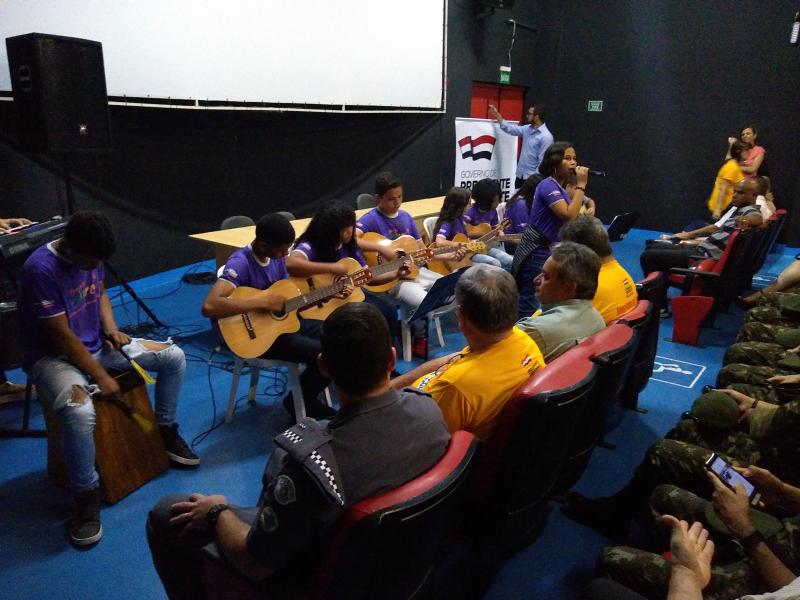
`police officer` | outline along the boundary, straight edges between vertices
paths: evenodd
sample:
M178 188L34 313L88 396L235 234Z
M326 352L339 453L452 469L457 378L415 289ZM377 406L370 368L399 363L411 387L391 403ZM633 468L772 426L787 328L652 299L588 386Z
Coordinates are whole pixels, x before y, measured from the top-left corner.
M202 560L199 548L210 543L231 566L250 579L261 580L302 562L303 551L325 537L349 505L382 491L395 488L433 467L445 453L450 437L439 408L428 396L409 391L399 392L390 385L390 375L397 362L387 323L377 308L364 302L342 305L324 323L319 362L323 374L333 380L341 410L326 424L306 418L275 438L276 448L264 472L262 492L257 507L246 509L233 507L224 495L173 495L162 498L151 510L146 528L155 567L171 600L205 597L201 579Z

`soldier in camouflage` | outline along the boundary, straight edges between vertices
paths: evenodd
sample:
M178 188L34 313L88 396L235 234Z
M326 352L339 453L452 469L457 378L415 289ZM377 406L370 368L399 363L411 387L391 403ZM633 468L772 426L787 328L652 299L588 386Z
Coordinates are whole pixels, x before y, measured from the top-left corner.
M704 600L725 600L780 587L793 579L800 570L800 488L786 485L768 471L757 467L748 467L742 472L762 493L764 511L750 509L748 500L744 492L734 492L725 487L714 475L706 474L715 490L712 503L674 485L659 485L650 497L649 506L654 517L667 514L689 521L700 521L708 529L725 563L712 566L710 581L703 593ZM635 548L621 546L604 549L602 560L603 569L614 580L650 598L659 598L665 596L671 573L671 563L659 555ZM751 557L751 552L771 552L782 563L777 570L782 578L776 579L776 572ZM793 515L780 518L770 512ZM664 522L657 518L656 523L663 528ZM755 549L761 544L765 544L767 549Z

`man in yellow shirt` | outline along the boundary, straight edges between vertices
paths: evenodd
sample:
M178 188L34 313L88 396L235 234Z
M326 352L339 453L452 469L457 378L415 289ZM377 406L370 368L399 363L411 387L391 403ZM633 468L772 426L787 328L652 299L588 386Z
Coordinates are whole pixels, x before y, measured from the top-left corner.
M537 344L526 334L514 326L517 316L517 290L513 277L501 268L480 264L470 268L460 277L455 290L457 306L456 315L459 326L468 343L462 351L430 361L393 380L394 388L401 389L408 386L430 394L438 404L451 431L463 429L471 432L481 439L487 439L493 431L499 414L516 389L535 371L545 364Z
M592 303L594 307L602 316L607 325L633 309L637 305L638 297L634 281L626 270L614 259L608 235L601 221L592 216L580 216L562 226L559 235L560 240L579 243L589 247L600 257L601 263L597 288Z

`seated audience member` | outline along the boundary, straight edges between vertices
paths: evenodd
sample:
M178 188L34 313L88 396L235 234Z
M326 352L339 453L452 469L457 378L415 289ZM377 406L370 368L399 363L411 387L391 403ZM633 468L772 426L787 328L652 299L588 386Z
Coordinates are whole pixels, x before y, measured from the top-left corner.
M475 265L462 274L455 288L457 322L468 343L462 351L430 361L393 380L393 385L398 389L408 386L431 395L441 408L450 431L464 429L483 439L489 438L494 428L497 417L516 389L536 370L545 365L540 350L527 334L515 327L517 294L513 279L510 274L499 268L488 265Z
M800 400L793 400L780 406L752 398L729 388L704 393L694 404L689 417L683 419L661 440L650 446L632 478L620 491L609 497L589 499L576 492L569 492L564 511L571 518L615 537L623 535L627 530L631 516L641 511L654 488L660 484L671 484L710 498L711 489L705 475L705 462L714 451L736 467L756 466L768 469L781 479L793 485L800 485Z
M266 291L276 281L288 278L285 258L295 237L294 230L290 222L281 214L273 213L264 216L257 222L255 239L246 247L238 250L227 259L221 275L204 300L202 312L205 317L219 319L253 310L261 310L282 313L286 298L276 293L269 293L248 298L235 298L230 296L239 285ZM328 379L321 375L317 361L320 350L319 338L322 326L321 321L301 319L299 332L281 334L262 357L306 364L300 378L307 414L311 418L329 417L334 411L319 400L318 395L328 386ZM291 393L283 400L288 411L293 414Z
M762 493L758 511L753 508L741 484L734 490L726 486L717 476L707 472L706 476L714 491L710 501L674 486L664 485L657 487L650 498L650 510L655 515L664 514L673 527L678 526L677 519L695 522L694 529L706 528L718 548L727 550L724 554L738 556L738 561L730 559L722 564L710 565L710 555L704 570L706 574L700 581L687 577L685 583L703 583L694 588L697 593L704 588L703 598L731 599L780 588L796 582L800 569L800 550L796 547L800 539L800 488L783 482L768 471L750 465L741 473ZM603 571L612 579L649 597L662 597L669 587L671 592L680 574L675 567L676 556L673 545L673 564L659 555L632 547L614 547L605 549L602 560ZM797 598L800 591L800 582L791 586L795 594L768 596L772 598ZM739 549L732 544L732 540L738 541ZM684 599L691 596L674 596Z
M600 313L607 324L619 318L637 306L638 298L635 283L629 274L612 255L612 248L605 228L599 219L589 216L582 216L565 224L560 231L559 236L561 240L575 242L589 247L600 257L601 263L596 292L592 304Z
M423 245L420 233L414 220L409 213L401 209L403 198L402 181L390 172L383 172L376 178L374 195L377 206L357 220L356 227L357 243L362 250L378 252L387 259L392 260L397 256L394 249L377 243L364 240L362 236L366 233L377 233L390 240L394 240L403 235L410 236L419 242L420 249ZM405 279L388 292L390 298L405 304L411 313L421 304L431 287L441 275L425 267L420 267L418 276L414 280ZM426 352L426 344L421 320L414 323L419 328L415 331L414 354L424 356ZM461 249L451 254L439 255L438 260L460 260L465 256L465 250Z
M781 271L777 278L773 282L762 289L744 297L740 297L737 302L742 308L747 309L751 308L759 304L762 299L767 299L768 296L772 294L794 290L800 285L800 259L796 259Z
M733 189L734 184L745 178L740 166L747 158L748 148L745 143L737 140L732 143L730 150L730 155L718 171L713 190L707 201L707 207L715 221L719 219L732 201Z
M476 226L486 222L492 229L499 224L497 209L500 199L501 189L497 180L486 178L476 182L473 186L472 191L473 204L464 212L464 220L466 224ZM491 247L486 254L478 254L473 257L473 263L482 263L497 266L510 270L514 257L498 247ZM476 238L480 235L472 235Z
M325 426L307 418L275 438L276 447L265 469L262 491L256 508L240 508L229 504L225 495L180 494L163 497L151 510L147 521L147 535L154 565L171 600L205 598L202 579L203 564L199 549L212 542L224 560L245 577L259 581L278 573L289 575L261 584L268 592L271 584L276 597L288 597L280 593L279 581L303 587L312 580L309 554L318 549L348 507L362 499L397 487L432 468L445 453L450 438L440 411L428 396L409 390L398 392L392 386L389 378L397 360L386 321L373 305L362 303L342 305L324 322L319 360L322 372L333 380L341 409Z
M355 231L356 218L354 210L342 202L334 201L323 205L317 209L305 232L299 236L286 261L286 267L289 275L296 277L307 277L319 274L330 274L337 278L347 276L347 268L336 261L345 258L352 258L366 268L367 263L356 242ZM365 289L365 301L376 306L385 317L394 336L399 334L396 305ZM408 267L404 265L395 272L388 272L372 279L369 283L376 284L385 283L409 273ZM352 288L348 286L344 294L352 293Z
M549 362L588 337L604 328L605 323L601 314L591 305L597 288L600 259L589 247L573 242L562 242L551 246L551 254L546 261L541 272L534 281L536 296L542 308L532 316L518 321L516 326L530 336L542 352L545 362Z
M761 211L763 219L766 221L775 213L777 209L774 203L770 187L771 184L769 178L765 176L758 176L753 179L758 183L759 189L758 195L756 200L756 204Z
M39 397L61 420L63 428L64 456L77 510L69 526L69 537L74 545L85 546L98 542L102 535L99 510L101 496L98 473L95 469L95 450L93 432L95 423L94 396L116 396L121 392L117 381L108 374L107 369L130 369L130 364L120 349L144 368L157 373L155 392L155 414L170 461L184 465L197 465L200 461L179 435L176 420L177 406L185 369L184 352L171 342L157 342L131 337L118 330L103 282L104 272L103 262L112 256L116 247L111 224L104 215L94 212L79 212L71 215L62 238L36 249L25 262L20 275L19 304L21 330L28 332L21 339L24 368L37 388Z
M648 242L646 250L640 255L640 265L645 276L654 271L666 271L674 267L687 267L691 256L698 255L717 260L722 254L734 229L756 227L762 223L761 213L755 204L758 186L754 180L741 180L736 184L732 203L738 208L729 219L720 227L711 225L689 232L681 232L671 236L662 236L662 240ZM669 244L666 240L671 238L681 241L676 244ZM697 243L695 238L707 238Z
M663 562L662 571L668 578L667 600L703 600L702 590L708 585L711 576L711 563L715 548L714 542L710 539L708 531L697 520L690 525L685 521L680 521L671 515L663 515L660 520L670 527L670 550L672 557L671 563ZM646 600L645 597L612 579L606 578L596 578L587 585L579 596L579 600ZM659 592L659 597L664 597L663 589Z

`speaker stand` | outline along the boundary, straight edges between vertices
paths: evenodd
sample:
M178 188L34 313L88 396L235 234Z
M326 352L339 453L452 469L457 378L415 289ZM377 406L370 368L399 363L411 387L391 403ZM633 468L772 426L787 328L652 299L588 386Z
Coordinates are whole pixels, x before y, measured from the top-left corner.
M65 183L66 199L66 215L72 215L75 210L75 205L70 172L68 154L66 153L61 153L63 172L63 178Z
M163 328L167 327L164 323L160 321L154 313L136 293L125 279L118 272L111 263L105 261L105 266L114 276L123 288L148 316L155 326Z

